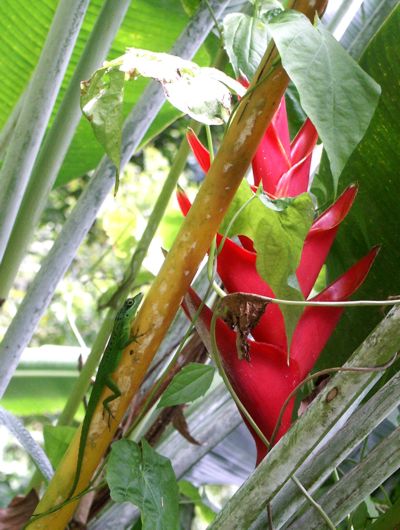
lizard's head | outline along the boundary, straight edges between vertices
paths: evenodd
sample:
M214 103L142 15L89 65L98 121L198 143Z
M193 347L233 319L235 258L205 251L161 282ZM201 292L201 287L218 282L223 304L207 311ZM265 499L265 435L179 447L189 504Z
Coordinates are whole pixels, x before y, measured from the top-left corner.
M127 298L124 303L123 307L124 311L124 315L128 317L128 318L136 313L138 307L139 307L141 300L142 302L143 295L142 293L138 293L137 295L132 298Z
M137 295L131 298L127 298L119 312L117 318L130 320L134 316L143 297L143 293L138 293Z

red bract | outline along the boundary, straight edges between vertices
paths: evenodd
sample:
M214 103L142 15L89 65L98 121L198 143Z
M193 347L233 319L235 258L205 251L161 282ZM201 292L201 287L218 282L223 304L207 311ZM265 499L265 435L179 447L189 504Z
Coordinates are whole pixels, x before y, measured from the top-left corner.
M254 183L257 187L262 182L264 191L272 197L293 197L308 190L310 174L311 156L318 138L317 132L311 121L307 119L293 141L290 142L285 99L282 98L280 105L259 146L252 162ZM187 134L188 141L198 162L203 171L207 172L210 166L210 156L208 151L191 129Z
M197 136L193 130L190 128L186 136L189 144L200 166L206 174L210 167L210 156L209 152L199 140Z
M282 311L277 304L269 304L258 324L252 331L253 339L249 341L250 361L240 360L237 353L235 333L226 326L223 321L217 321L216 340L227 375L240 399L265 436L270 440L283 404L290 393L310 372L338 322L344 308L338 307L306 307L293 333L290 350L290 365L287 364L287 339ZM294 140L290 142L284 98L277 112L266 132L252 163L255 185L262 183L264 191L274 197L296 196L309 188L311 154L317 140L316 130L310 121L306 121ZM296 275L304 298L308 298L329 252L340 224L349 212L357 193L357 187L352 185L324 212L316 219L306 237ZM256 254L251 239L240 234L240 245L227 238L217 258L217 270L227 292L244 292L274 297L273 291L256 270ZM363 282L378 252L379 248L373 248L368 254L311 300L330 301L347 300ZM194 133L190 131L188 139L196 157L204 171L208 170L210 163L209 154ZM294 403L293 398L284 414L275 442L285 433L290 426ZM178 189L178 199L182 212L186 215L191 205L183 190ZM267 450L261 440L249 427L255 439L257 450L257 464L265 455ZM199 317L209 329L212 312L206 307ZM191 290L189 294L194 307L199 307L199 298ZM218 244L223 239L217 235Z
M225 370L237 395L255 422L266 437L270 439L284 401L300 380L300 374L298 365L296 361L287 364L286 353L281 349L271 344L249 341L249 349L250 361L239 360L236 345L236 334L219 318L216 324L216 340ZM294 400L292 400L286 410L276 439L278 439L289 429L293 410ZM266 453L266 446L243 418L253 436L257 447L257 465ZM199 318L209 330L212 316L211 310L205 305ZM199 306L201 301L191 288L188 293L196 310Z

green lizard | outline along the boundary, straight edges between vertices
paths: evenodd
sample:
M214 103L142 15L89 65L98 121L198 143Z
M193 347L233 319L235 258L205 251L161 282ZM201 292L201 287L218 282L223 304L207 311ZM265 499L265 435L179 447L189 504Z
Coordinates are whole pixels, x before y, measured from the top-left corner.
M143 295L140 293L133 298L128 298L116 316L113 328L106 348L99 366L96 379L93 386L82 426L75 477L70 491L67 500L71 498L78 484L81 472L82 464L90 427L93 416L101 395L105 387L109 388L113 393L103 400L103 415L106 411L108 415L109 428L111 417L114 417L110 408L109 404L121 395L120 389L111 377L118 365L122 352L129 343L133 342L135 338L131 336L130 328Z

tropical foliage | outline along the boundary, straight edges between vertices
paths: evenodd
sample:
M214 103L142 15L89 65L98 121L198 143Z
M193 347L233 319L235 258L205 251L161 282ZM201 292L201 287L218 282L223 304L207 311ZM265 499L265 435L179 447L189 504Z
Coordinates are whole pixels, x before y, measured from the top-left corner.
M66 528L72 517L84 528L198 529L203 528L396 528L400 523L399 383L398 226L398 42L399 7L395 1L331 2L324 0L176 0L170 1L22 0L1 3L0 39L2 80L0 118L0 271L1 327L0 416L3 430L0 528ZM100 399L92 419L77 491L68 499L75 472L85 400L118 311L126 298L141 291L146 295L131 330L132 336L112 377L121 391L108 422Z

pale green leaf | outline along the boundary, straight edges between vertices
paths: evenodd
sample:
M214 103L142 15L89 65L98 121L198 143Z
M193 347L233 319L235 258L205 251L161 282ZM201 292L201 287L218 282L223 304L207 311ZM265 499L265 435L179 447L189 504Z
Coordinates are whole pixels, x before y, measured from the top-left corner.
M300 261L304 241L312 223L314 210L311 197L305 193L294 198L273 200L265 196L255 196L237 217L236 213L253 195L247 182L243 181L224 220L221 232L224 233L232 219L235 219L232 225L228 235L246 235L252 239L257 253L256 265L257 271L273 290L276 297L293 300L299 300L303 299L297 280L296 271ZM302 307L281 305L281 309L285 319L287 339L290 346L291 337L302 311Z
M90 82L85 82L81 84L81 105L83 113L89 121L98 140L103 146L109 157L116 166L118 175L120 167L121 145L121 133L123 121L123 116L122 111L125 74L118 69L106 68L97 71ZM118 187L118 177L117 175L116 188L116 192Z
M160 455L143 439L140 446L131 440L120 440L112 445L106 476L110 491L111 498L117 503L130 502L137 506L141 512L142 526L143 530L179 530L179 494L175 475L170 460Z
M75 434L76 429L72 427L63 425L57 426L53 426L48 424L43 426L44 445L45 451L54 468L56 468L64 455L70 442Z
M200 122L210 125L218 125L228 120L232 107L231 91L243 96L245 90L242 85L222 72L214 68L201 67L194 63L169 54L152 52L148 50L131 48L122 56L107 63L93 74L92 78L83 84L81 100L83 113L91 124L96 136L103 146L106 152L118 168L120 163L120 150L122 129L121 110L124 88L124 81L141 77L154 79L162 84L167 100L179 110Z
M27 85L38 60L52 21L59 0L42 0L35 2L28 0L0 2L0 75L2 82L0 109L0 128L4 125ZM181 0L170 0L162 2L158 0L136 0L130 4L124 20L108 54L108 60L122 55L129 45L151 49L155 51L168 51L172 46L189 20L182 8ZM96 167L104 153L86 119L82 117L57 179L56 186L62 185ZM104 0L91 0L59 94L53 118L62 98L96 20L104 4ZM146 143L181 115L180 111L165 103L140 145ZM142 79L126 89L122 114L126 117L140 97L148 81ZM209 65L216 53L218 39L212 34L196 55L196 62L202 65Z
M242 13L233 13L226 16L223 21L224 36L225 48L236 75L239 77L244 74L248 80L251 80L265 52L268 42L268 33L267 24L260 18Z

